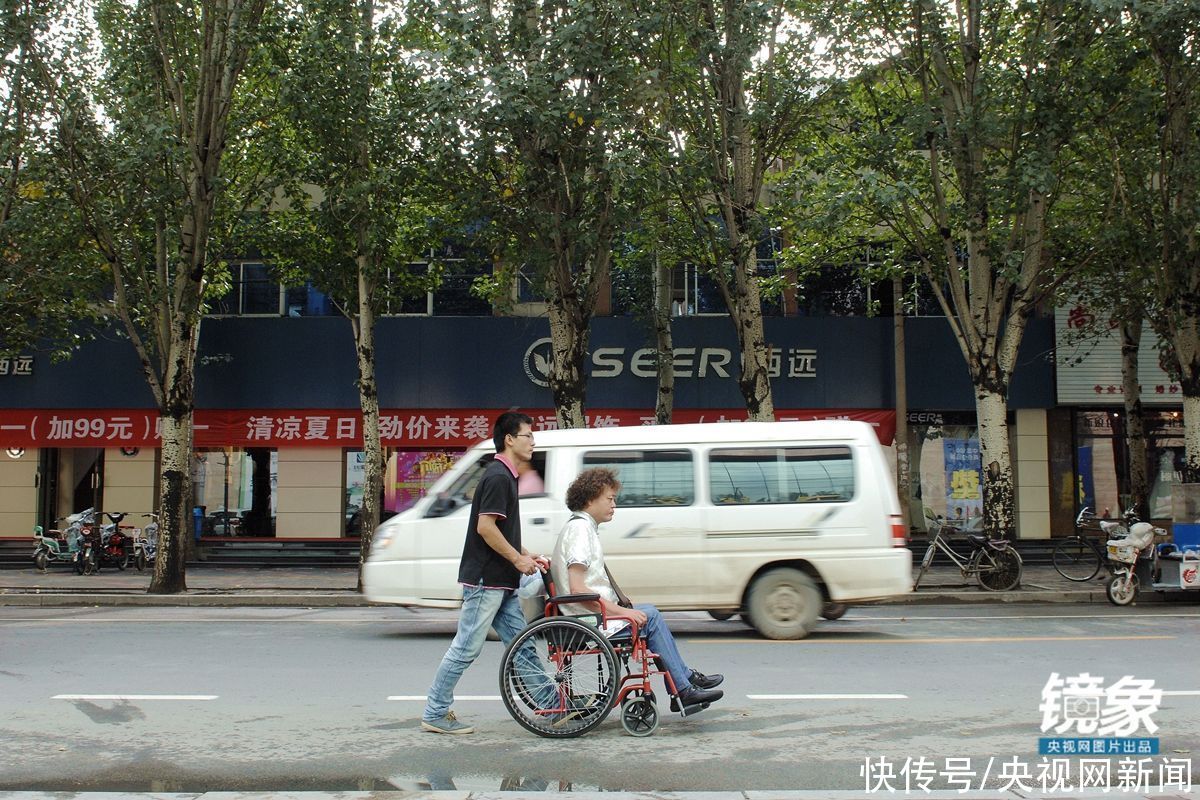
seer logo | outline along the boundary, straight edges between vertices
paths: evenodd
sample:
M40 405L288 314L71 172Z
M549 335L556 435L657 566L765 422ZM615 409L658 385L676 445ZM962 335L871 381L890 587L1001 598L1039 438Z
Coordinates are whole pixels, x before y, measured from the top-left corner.
M628 355L626 347L603 347L594 349L591 355L590 378L614 378L623 374L626 369L634 376L642 378L653 378L657 376L656 357L657 351L653 348L641 348ZM702 348L680 347L673 350L673 358L676 378L704 378L711 375L722 378L730 377L729 367L733 359L733 353L726 348L706 347ZM551 338L545 337L532 343L525 353L523 361L524 370L530 381L539 386L548 387L552 363Z

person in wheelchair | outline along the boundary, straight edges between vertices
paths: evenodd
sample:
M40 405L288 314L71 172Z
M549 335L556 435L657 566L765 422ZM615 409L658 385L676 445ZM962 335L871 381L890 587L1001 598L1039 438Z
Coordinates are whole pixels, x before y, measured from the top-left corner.
M568 507L573 513L560 533L551 560L551 578L560 593L600 595L598 603L562 603L560 612L567 615L586 615L601 611L605 617L624 617L632 620L671 677L677 694L671 701L671 710L693 713L723 697L723 692L716 688L724 680L721 674L706 675L687 666L678 650L674 637L655 606L648 604L633 605L623 596L606 568L598 527L613 518L620 484L615 471L607 468L591 468L582 472L568 488L566 499ZM629 627L625 620L609 620L604 629L611 639L621 638L620 629Z

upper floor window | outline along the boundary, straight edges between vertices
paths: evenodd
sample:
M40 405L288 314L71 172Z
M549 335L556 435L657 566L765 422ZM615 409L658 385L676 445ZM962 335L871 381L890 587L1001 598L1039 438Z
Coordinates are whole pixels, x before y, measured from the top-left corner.
M381 314L388 315L488 316L493 312L490 303L471 292L475 279L490 272L489 262L463 258L448 258L440 261L441 275L439 286L432 290L423 290L430 266L428 262L417 262L386 272L383 279L387 291ZM300 286L285 286L278 281L266 263L246 261L230 263L230 287L224 295L209 303L209 313L213 315L246 316L325 316L339 313L331 298L310 282Z
M224 296L210 303L210 313L222 315L280 315L282 311L282 286L271 274L267 265L260 262L236 262L230 264L231 286Z
M438 261L441 272L440 280L436 288L423 291L404 290L404 286L414 286L426 281L430 266L429 262L413 262L395 270L388 270L386 279L391 288L384 313L394 315L491 316L492 304L472 293L472 286L476 278L491 272L488 263L461 258L445 258Z

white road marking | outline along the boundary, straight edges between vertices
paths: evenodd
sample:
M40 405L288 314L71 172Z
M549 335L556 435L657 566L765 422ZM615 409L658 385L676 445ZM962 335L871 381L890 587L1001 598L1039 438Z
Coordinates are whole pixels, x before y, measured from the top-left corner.
M899 616L877 616L854 613L857 609L852 606L851 611L843 620L837 621L834 625L840 625L853 621L942 621L1013 620L1060 620L1093 619L1101 620L1112 619L1129 619L1152 620L1160 618L1200 618L1200 612L1122 614L1118 612L1082 614L1006 614L984 615L963 615L959 616L906 614Z
M833 693L831 694L761 694L745 695L749 700L860 700L908 700L909 696L902 694L845 694Z
M149 695L127 694L60 694L50 698L57 700L97 700L120 701L156 701L160 700L173 701L210 701L218 699L219 695Z
M501 701L500 695L456 695L455 700L488 701ZM427 702L427 695L397 695L387 697L387 701L414 701Z
M1004 636L982 637L921 637L907 638L901 635L890 638L815 638L780 640L744 638L710 639L688 639L689 644L704 645L749 644L818 646L823 645L908 644L982 643L986 644L1024 642L1104 641L1153 640L1172 640L1178 637L1167 635L1081 636Z
M1187 690L1169 691L1165 690L1161 692L1163 696L1200 696L1200 690Z

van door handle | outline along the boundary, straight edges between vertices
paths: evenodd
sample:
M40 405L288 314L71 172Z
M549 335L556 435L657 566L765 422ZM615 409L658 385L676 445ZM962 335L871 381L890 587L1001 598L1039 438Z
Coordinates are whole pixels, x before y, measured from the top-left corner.
M538 517L531 520L531 524L538 525L543 525L547 523L547 519L544 517Z

